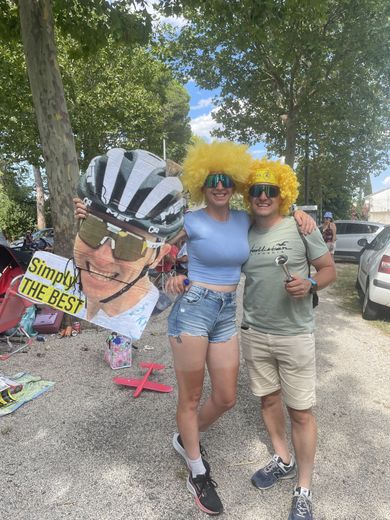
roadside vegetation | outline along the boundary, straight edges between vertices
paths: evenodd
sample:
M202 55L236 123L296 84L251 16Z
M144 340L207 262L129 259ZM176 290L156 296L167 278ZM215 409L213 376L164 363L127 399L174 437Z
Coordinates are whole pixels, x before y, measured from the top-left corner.
M354 314L362 315L362 308L355 285L357 276L358 266L357 264L342 263L336 263L337 273L337 280L328 291L338 299L338 305ZM380 320L366 321L370 324L384 332L390 335L390 313L388 317Z

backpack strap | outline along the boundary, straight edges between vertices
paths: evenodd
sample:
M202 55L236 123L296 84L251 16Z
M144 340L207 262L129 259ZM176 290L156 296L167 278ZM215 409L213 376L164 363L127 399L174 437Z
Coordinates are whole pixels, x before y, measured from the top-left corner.
M311 275L311 264L308 255L308 246L306 238L300 230L297 224L297 230L305 247L306 258L308 267L308 276L310 279ZM317 292L316 292L312 295L312 299L313 309L317 306L319 302L319 298Z
M307 259L308 269L308 275L310 278L311 274L311 264L308 255L308 246L306 238L301 231L297 223L296 224L298 233L305 247L306 261Z

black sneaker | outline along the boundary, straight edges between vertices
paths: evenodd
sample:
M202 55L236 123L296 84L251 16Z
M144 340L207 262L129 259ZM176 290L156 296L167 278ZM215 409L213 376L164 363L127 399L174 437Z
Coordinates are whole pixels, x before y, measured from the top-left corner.
M185 461L187 465L188 469L190 469L189 463L188 461L188 457L183 444L179 433L175 433L173 436L172 443L175 450L182 456ZM203 457L207 456L206 450L205 450L203 446L199 442L200 452L202 457L202 461L205 467L207 473L208 472L210 471L210 467L208 461Z
M313 520L312 510L312 506L311 493L307 490L299 487L294 490L292 505L288 520Z
M195 498L195 501L198 507L204 512L210 515L217 515L223 512L223 506L219 497L215 490L217 486L216 482L210 477L210 470L208 469L204 475L198 475L194 478L190 470L187 482L187 488Z
M290 465L286 466L278 455L275 454L269 463L264 467L260 469L252 476L251 481L256 488L265 490L270 488L280 480L294 478L296 475L296 465L294 457L292 455Z

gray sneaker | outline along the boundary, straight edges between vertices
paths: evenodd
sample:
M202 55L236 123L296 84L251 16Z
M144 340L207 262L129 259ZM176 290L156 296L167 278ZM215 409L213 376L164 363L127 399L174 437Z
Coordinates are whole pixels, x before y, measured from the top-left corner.
M312 509L312 504L311 495L310 491L301 489L300 487L295 488L293 498L291 510L289 515L288 520L313 520Z
M253 474L251 481L256 488L265 490L270 488L276 484L279 480L295 478L296 474L296 465L294 457L292 455L291 458L290 465L286 466L278 455L275 454L267 465Z

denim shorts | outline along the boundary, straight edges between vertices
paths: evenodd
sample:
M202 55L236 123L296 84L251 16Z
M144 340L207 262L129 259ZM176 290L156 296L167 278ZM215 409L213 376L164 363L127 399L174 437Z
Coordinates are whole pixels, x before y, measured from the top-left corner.
M168 335L179 338L181 334L200 337L207 337L209 341L214 343L225 342L237 334L236 319L236 292L224 292L214 291L200 286L192 285L189 290L179 297L174 304L168 319Z

